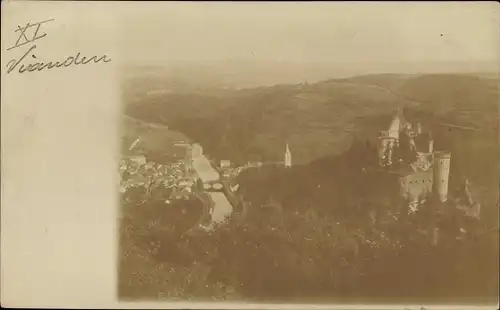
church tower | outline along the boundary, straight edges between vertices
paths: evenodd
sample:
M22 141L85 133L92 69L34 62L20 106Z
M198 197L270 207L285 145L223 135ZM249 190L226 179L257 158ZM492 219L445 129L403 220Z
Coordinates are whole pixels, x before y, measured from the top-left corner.
M286 145L285 155L284 162L286 168L291 167L292 163L291 153L287 142Z

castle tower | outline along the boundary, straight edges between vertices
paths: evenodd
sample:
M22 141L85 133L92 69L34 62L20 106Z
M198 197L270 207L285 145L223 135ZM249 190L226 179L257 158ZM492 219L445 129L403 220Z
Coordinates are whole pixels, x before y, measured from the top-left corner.
M387 149L389 148L393 148L396 144L397 140L395 138L391 137L390 133L387 131L382 131L379 133L378 142L378 147L377 145L379 163L382 165L384 161L384 157L387 153Z
M417 122L416 129L416 134L418 135L422 134L422 127L420 122Z
M379 133L378 140L377 148L378 152L378 156L379 162L381 162L385 153L386 150L389 145L390 141L389 135L387 131L382 131Z
M399 139L399 135L401 123L402 122L400 121L399 114L395 116L392 121L387 132L388 132L389 137L393 138L394 139Z
M451 153L447 152L434 152L433 179L433 191L434 195L438 197L441 202L446 202L448 193L448 187L450 168Z
M411 150L415 150L416 152L416 146L414 137L411 134L410 136L409 134L408 139L409 146Z
M288 143L286 143L285 157L284 164L285 162L285 167L291 167L292 163L291 152L289 148Z

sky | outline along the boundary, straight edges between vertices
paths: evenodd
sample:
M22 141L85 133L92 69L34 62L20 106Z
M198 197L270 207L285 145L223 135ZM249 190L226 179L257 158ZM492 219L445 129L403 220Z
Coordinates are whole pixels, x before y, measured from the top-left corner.
M157 63L165 65L176 62L204 62L234 60L242 61L325 62L348 63L404 63L438 61L497 61L500 54L500 5L495 2L423 2L388 3L338 2L292 2L288 3L252 2L237 3L211 2L198 3L126 2L119 6L119 28L116 38L122 58L126 63L139 64Z
M9 3L10 14L2 17L2 44L12 44L16 39L15 29L20 24L54 17L55 21L44 25L43 31L49 34L40 43L35 56L42 61L66 56L76 52L112 55L116 62L125 65L154 65L161 69L175 68L163 71L183 79L195 79L205 82L215 79L243 85L253 85L296 82L300 80L315 81L331 78L373 73L409 73L490 71L500 72L500 5L496 2L275 2L139 2L135 1L29 2L16 1ZM19 55L20 49L2 53L2 59L7 61Z

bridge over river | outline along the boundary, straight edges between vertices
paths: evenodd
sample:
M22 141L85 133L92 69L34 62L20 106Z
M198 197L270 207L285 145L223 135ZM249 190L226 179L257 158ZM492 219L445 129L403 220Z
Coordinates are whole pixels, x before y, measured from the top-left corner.
M192 157L192 167L203 184L205 190L212 201L213 210L210 210L212 223L218 223L223 222L226 218L230 216L233 211L233 207L228 198L224 190L224 185L221 180L219 172L215 169L205 155L199 153Z

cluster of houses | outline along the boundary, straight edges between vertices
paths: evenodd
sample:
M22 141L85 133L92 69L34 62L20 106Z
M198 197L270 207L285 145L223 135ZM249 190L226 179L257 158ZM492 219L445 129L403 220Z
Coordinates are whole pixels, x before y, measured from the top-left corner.
M184 163L181 161L169 164L158 164L152 161L148 161L144 155L136 155L123 158L120 162L120 191L123 195L132 189L138 189L147 196L151 194L153 190L160 188L166 189L170 189L170 195L169 199L182 198L186 199L190 193L194 183L192 179L186 177Z

